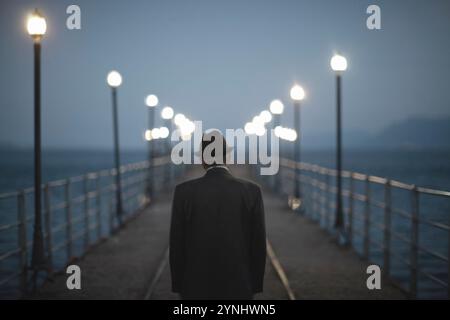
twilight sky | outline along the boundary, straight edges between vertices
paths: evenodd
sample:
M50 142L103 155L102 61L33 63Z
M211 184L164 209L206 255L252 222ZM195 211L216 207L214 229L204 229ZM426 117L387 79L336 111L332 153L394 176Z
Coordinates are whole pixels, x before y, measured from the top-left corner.
M147 94L156 93L162 104L172 105L176 111L204 121L204 127L237 128L269 105L272 99L280 97L285 103L284 125L292 126L292 111L288 97L289 89L295 80L304 86L307 94L302 113L303 136L306 143L312 134L333 134L335 118L334 79L328 62L334 51L340 51L349 60L349 68L344 76L344 131L358 130L374 132L395 121L419 115L436 117L450 114L449 72L450 68L450 2L446 0L419 1L311 0L197 0L119 1L94 0L0 1L0 142L28 146L33 143L33 87L32 42L25 30L25 18L34 7L40 8L47 18L48 31L43 41L42 66L43 147L112 148L112 129L110 91L105 82L107 72L115 68L123 74L123 84L119 90L120 125L121 143L124 148L143 148L142 133L148 124L144 99ZM366 29L366 7L374 3L381 7L382 30L373 31ZM77 3L81 8L82 30L66 29L66 6Z

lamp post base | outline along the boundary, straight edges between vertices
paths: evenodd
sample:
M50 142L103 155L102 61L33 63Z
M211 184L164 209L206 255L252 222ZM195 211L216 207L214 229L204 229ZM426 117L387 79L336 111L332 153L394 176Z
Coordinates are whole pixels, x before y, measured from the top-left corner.
M289 196L288 199L288 205L291 210L301 213L303 213L304 207L303 201L302 198L293 196Z

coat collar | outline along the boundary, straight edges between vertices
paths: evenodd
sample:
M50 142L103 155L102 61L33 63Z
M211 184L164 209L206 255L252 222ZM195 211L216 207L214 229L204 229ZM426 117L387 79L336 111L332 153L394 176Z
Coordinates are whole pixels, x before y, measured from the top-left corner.
M206 169L206 174L204 174L208 176L213 175L223 175L221 174L229 175L231 174L229 169L227 166L223 165L216 165Z

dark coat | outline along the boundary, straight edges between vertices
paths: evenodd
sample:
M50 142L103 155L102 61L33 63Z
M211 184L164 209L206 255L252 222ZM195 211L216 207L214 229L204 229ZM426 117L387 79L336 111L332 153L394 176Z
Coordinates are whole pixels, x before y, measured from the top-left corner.
M266 253L266 242L263 200L259 186L249 181L236 178L224 167L211 168L203 177L182 183L177 186L174 194L170 235L170 261L172 281L172 291L177 292L185 299L251 299L254 293L262 292Z

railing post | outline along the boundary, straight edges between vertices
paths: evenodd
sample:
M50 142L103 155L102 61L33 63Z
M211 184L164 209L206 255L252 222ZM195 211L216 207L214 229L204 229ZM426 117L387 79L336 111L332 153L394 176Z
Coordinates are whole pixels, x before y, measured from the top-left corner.
M90 231L89 226L90 228L89 219L89 196L88 179L88 175L85 175L83 179L83 184L84 204L84 249L87 250L89 246L90 240Z
M316 184L317 182L316 189L316 207L314 212L313 213L312 218L314 219L318 216L321 209L322 203L322 173L321 168L318 168L316 172Z
M349 209L348 218L349 222L348 227L348 239L350 247L354 246L353 245L353 225L354 205L354 179L353 172L350 173L349 182L349 199L348 197L349 205Z
M65 183L65 192L66 214L66 231L67 253L67 257L69 262L72 258L73 256L73 249L72 228L72 218L71 197L70 186L71 182L68 178Z
M309 186L308 187L303 189L303 199L301 199L302 203L302 206L304 206L305 199L306 197L310 198L311 204L311 213L313 217L317 209L317 205L316 198L317 197L316 192L316 185L317 181L315 175L315 167L314 167L309 171L309 175L306 177L306 182ZM304 181L305 179L301 179Z
M110 235L113 234L114 230L114 212L113 208L114 202L114 198L112 194L110 194L109 205L109 214L108 219L109 217L109 223ZM111 190L113 190L112 188Z
M97 175L96 178L96 210L97 230L97 240L100 240L102 232L101 205L101 188L99 175Z
M387 277L390 273L390 263L391 241L391 184L390 180L386 180L384 187L384 223L383 246L383 271Z
M319 226L321 222L321 221L325 211L326 195L326 187L327 189L326 183L324 177L326 177L326 175L324 175L325 172L322 167L321 176L321 181L322 185L321 192L321 203L320 212L318 212L318 216Z
M416 186L414 186L412 190L412 196L411 229L410 252L410 294L413 299L417 297L417 291L418 269L418 253L419 231L419 194Z
M51 210L50 195L50 191L48 183L44 186L44 195L45 217L45 225L46 237L45 235L46 244L48 255L48 267L49 273L53 273L53 249L52 242L53 244L52 237L52 217Z
M330 221L331 211L330 204L331 190L330 179L330 175L328 171L326 178L326 183L327 187L325 201L326 208L325 215L325 229L327 229L328 230L331 224Z
M20 250L19 262L21 271L20 278L20 286L21 294L24 295L27 293L28 273L28 261L27 238L27 223L26 219L25 196L24 191L20 191L17 198L18 202L18 219L19 223L18 228L18 243Z
M365 259L369 259L370 251L370 212L371 198L370 183L369 176L366 176L365 181L365 205L364 226L364 255Z

